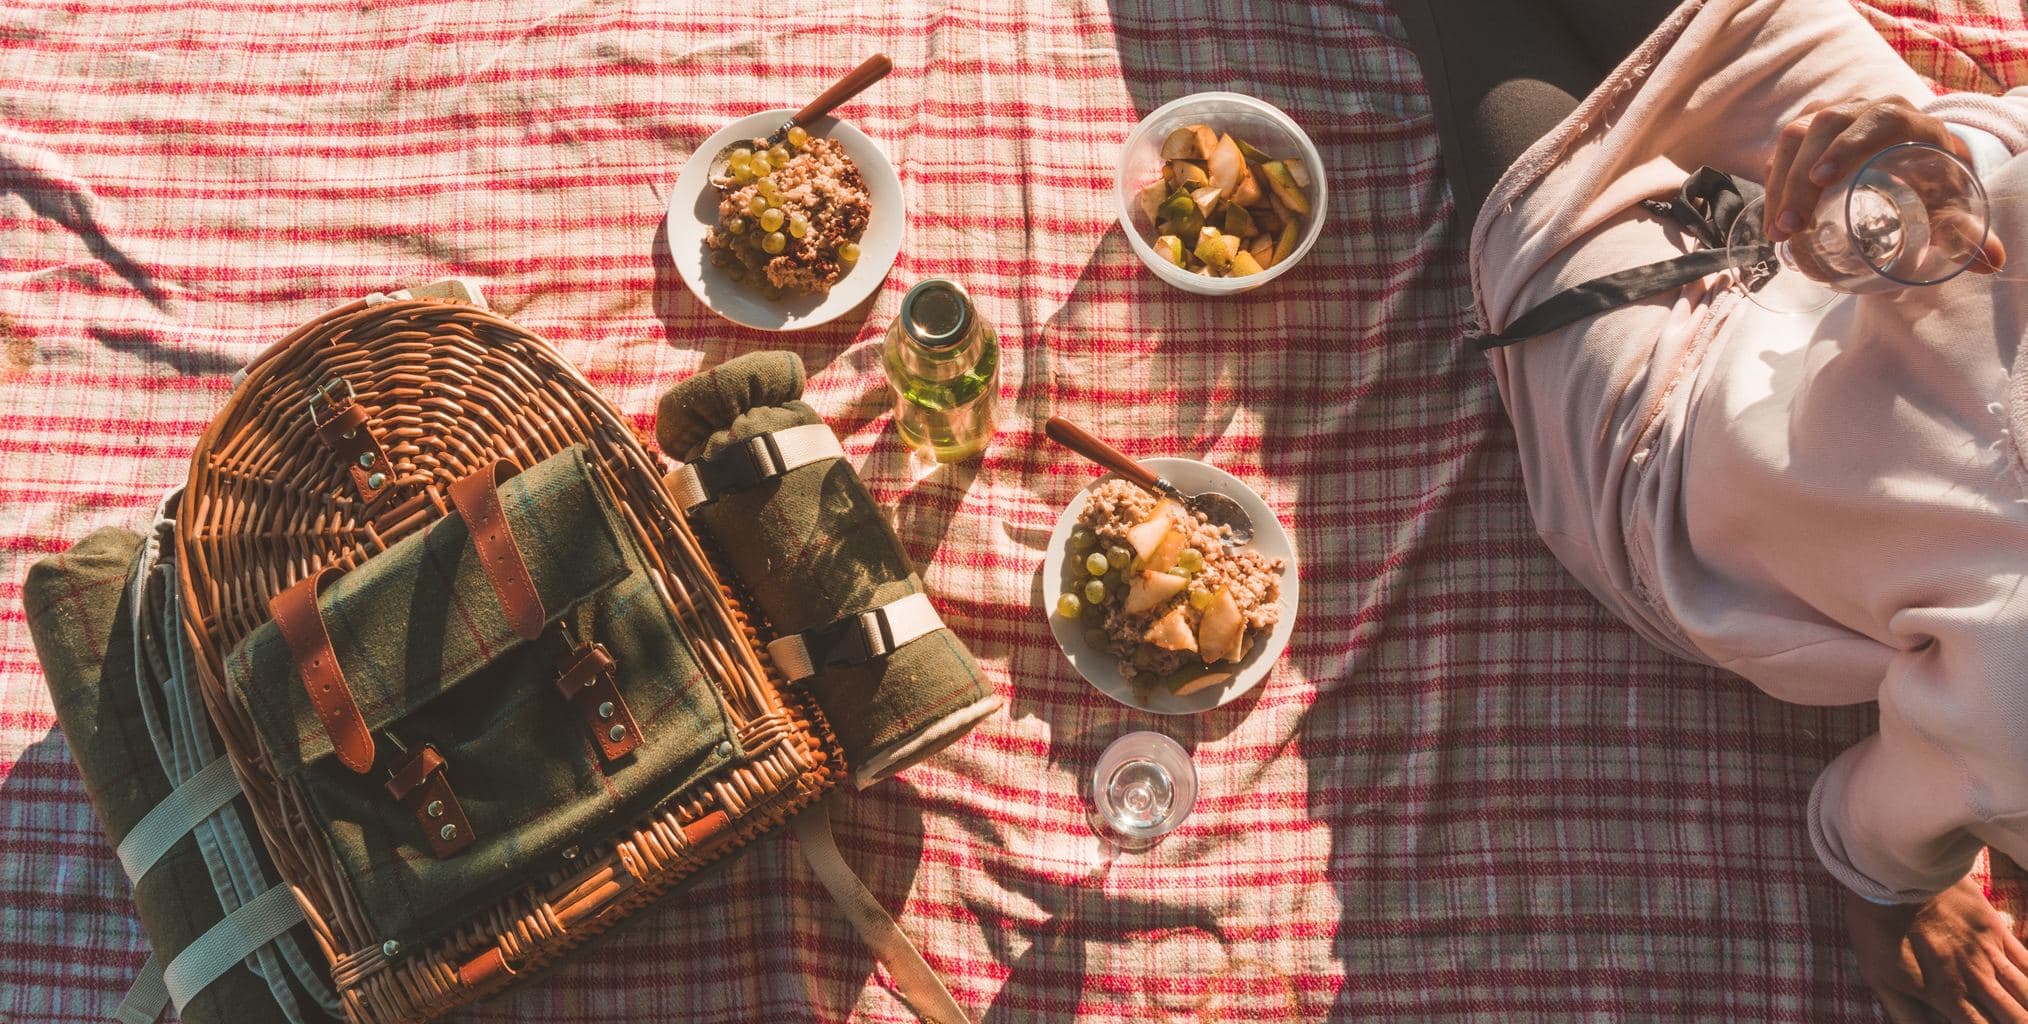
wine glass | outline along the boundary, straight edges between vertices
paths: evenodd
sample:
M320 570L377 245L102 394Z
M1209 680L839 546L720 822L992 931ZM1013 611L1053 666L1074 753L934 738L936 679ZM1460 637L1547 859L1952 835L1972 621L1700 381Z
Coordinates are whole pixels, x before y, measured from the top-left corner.
M1194 766L1187 752L1174 740L1156 731L1134 731L1118 738L1104 750L1094 768L1092 778L1093 824L1104 839L1123 850L1146 850L1184 821L1194 805L1197 781Z
M1947 151L1927 143L1903 143L1881 150L1844 183L1824 192L1804 229L1774 246L1771 259L1739 267L1751 301L1772 312L1803 313L1823 308L1839 294L1890 293L1911 286L1931 286L1950 280L1981 258L1989 229L1988 196L1973 170ZM1738 247L1755 241L1764 218L1764 200L1757 197L1742 210L1727 243Z

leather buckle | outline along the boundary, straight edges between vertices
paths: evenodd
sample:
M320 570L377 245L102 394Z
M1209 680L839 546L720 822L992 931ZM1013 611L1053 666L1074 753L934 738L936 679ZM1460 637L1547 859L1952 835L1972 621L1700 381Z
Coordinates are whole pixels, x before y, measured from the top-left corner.
M356 401L357 392L348 378L334 377L317 386L305 402L308 417L320 441L340 459L361 500L371 502L380 497L393 481L392 465L383 447L369 425L369 411Z
M765 433L726 448L709 458L692 464L709 503L725 495L750 488L786 472L786 465L778 445L771 433Z
M438 860L449 859L471 844L475 838L472 828L448 781L446 770L447 762L428 744L423 744L392 770L385 788L413 817Z
M336 377L327 380L318 386L305 401L306 410L313 428L321 429L329 420L332 415L350 406L356 400L356 390L348 378ZM342 399L332 397L341 385L345 393ZM318 413L321 408L325 413L325 418L320 420Z
M577 646L559 662L556 686L559 692L579 713L604 761L610 763L631 754L642 742L641 730L617 687L612 671L617 663L602 644L594 642Z
M801 637L810 664L814 670L860 664L892 652L895 648L892 630L884 608L878 608L856 615L845 617L823 626L804 631Z

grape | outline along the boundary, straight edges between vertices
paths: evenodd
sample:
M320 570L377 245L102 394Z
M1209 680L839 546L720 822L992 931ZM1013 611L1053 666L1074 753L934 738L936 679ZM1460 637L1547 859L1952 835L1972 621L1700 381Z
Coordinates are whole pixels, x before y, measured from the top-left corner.
M1065 592L1058 597L1056 604L1056 613L1060 616L1066 618L1077 618L1083 610L1083 604L1075 593Z
M805 237L810 229L809 221L801 215L790 216L788 223L788 231L791 236L799 239Z
M770 208L759 215L759 223L762 229L771 232L778 231L783 225L785 216L780 208Z
M735 216L727 219L726 226L729 231L735 234L743 233L749 226L748 220L744 217L740 216Z
M756 195L749 200L746 209L747 214L754 217L760 217L769 207L766 199L760 195Z
M1094 532L1080 526L1073 529L1069 536L1069 546L1072 551L1081 554L1089 551L1097 545L1098 540Z
M1188 603L1195 609L1201 611L1208 609L1213 600L1213 595L1207 591L1199 590L1191 590Z
M1119 545L1111 545L1106 550L1106 556L1109 563L1113 566L1124 570L1130 567L1134 554L1126 547Z
M761 246L764 251L771 255L780 253L785 249L787 240L781 232L770 232L762 239Z
M778 144L769 151L769 157L771 165L778 168L785 167L793 159L793 155L787 146Z
M808 140L809 136L807 131L802 126L798 125L790 127L786 134L787 141L790 146L800 149Z
M1203 556L1201 550L1194 548L1185 548L1180 555L1179 564L1186 574L1193 574L1203 569Z
M1105 554L1094 551L1085 558L1085 566L1088 573L1093 576L1103 576L1108 570L1110 564Z
M732 178L735 184L743 186L751 183L756 179L751 164L734 166L730 168Z
M780 188L772 179L763 179L756 187L757 192L763 197L772 203L778 203L780 198Z
M1083 596L1086 602L1093 604L1099 604L1105 600L1107 591L1103 581L1095 579L1089 581L1084 585Z
M847 242L838 247L838 256L844 263L854 263L860 258L860 247L857 243Z

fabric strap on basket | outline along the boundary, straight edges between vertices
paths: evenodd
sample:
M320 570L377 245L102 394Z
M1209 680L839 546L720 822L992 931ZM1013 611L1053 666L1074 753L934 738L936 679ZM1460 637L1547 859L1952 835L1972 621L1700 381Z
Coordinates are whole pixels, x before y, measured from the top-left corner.
M844 617L829 624L772 640L767 647L772 660L790 682L804 679L829 666L859 664L884 655L945 626L926 594L914 593L859 614Z
M1695 279L1737 268L1749 275L1748 290L1756 290L1777 271L1773 247L1754 225L1738 245L1727 245L1733 228L1744 208L1763 192L1759 186L1704 166L1690 176L1675 199L1641 201L1644 208L1673 220L1706 247L1698 250L1597 278L1564 290L1526 311L1503 330L1474 337L1471 345L1483 352L1554 331L1600 313L1682 287Z
M836 844L826 802L820 802L791 820L806 861L865 943L888 970L899 994L921 1018L933 1024L969 1024L970 1018L951 995L939 976L847 863Z
M686 512L735 491L743 490L800 467L828 459L842 459L845 455L834 433L825 423L800 425L757 435L708 457L679 467L671 479L676 503Z
M152 1024L170 1004L179 1012L198 994L224 974L304 920L303 911L286 884L278 884L252 900L241 905L213 925L165 966L158 955L151 954L112 1019L120 1024Z

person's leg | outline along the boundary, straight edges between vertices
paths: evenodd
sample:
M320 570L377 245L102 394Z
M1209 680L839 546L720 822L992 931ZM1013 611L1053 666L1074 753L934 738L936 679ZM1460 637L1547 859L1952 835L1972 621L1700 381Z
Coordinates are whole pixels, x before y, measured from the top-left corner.
M1501 0L1492 4L1466 0L1392 0L1423 70L1460 224L1469 228L1485 198L1505 170L1534 142L1555 127L1606 74L1674 9L1674 0Z

